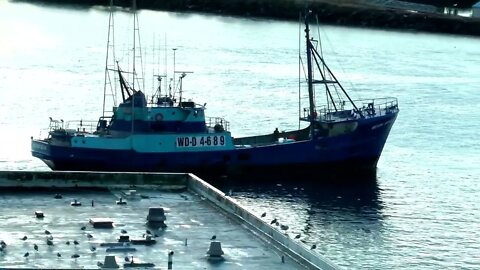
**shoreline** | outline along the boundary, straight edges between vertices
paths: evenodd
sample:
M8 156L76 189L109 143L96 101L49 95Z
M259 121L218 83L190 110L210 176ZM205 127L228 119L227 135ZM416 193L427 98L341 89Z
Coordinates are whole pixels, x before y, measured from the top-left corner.
M351 0L340 0L334 4L325 0L314 0L309 2L309 9L318 16L319 22L332 25L373 28L387 30L400 30L474 36L480 36L480 18L473 18L434 13L418 12L366 4ZM293 21L298 21L300 11L304 10L304 1L298 0L152 0L137 0L137 8L141 9L178 12L193 12L249 18L260 18ZM14 2L21 2L51 4L57 5L108 6L110 0L10 0ZM114 5L122 7L131 7L131 0L115 0Z

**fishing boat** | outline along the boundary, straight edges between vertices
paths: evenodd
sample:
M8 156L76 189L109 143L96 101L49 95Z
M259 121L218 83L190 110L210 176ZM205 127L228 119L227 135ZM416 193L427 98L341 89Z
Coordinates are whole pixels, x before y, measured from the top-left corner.
M31 155L42 160L53 170L159 172L192 172L204 177L221 176L268 176L307 175L320 178L327 172L374 172L390 131L399 111L396 97L353 101L327 65L317 46L318 42L310 36L309 13L304 18L305 32L305 56L306 74L304 82L308 91L308 107L299 113L299 119L307 127L283 132L278 130L257 136L237 137L232 136L229 121L219 117L205 117L206 106L193 101L182 99L181 84L187 74L181 72L177 86L181 89L178 97L159 91L149 99L135 82L129 82L118 64L115 69L122 94L121 103L113 108L112 115L103 115L90 126L87 121L67 121L50 119L47 138L31 139ZM327 96L324 105L316 101L315 96Z

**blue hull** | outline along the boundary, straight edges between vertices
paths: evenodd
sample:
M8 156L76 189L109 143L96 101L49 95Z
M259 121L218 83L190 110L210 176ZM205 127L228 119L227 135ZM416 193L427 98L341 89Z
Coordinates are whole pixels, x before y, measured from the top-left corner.
M245 148L237 148L233 150L172 153L140 153L129 150L107 150L80 148L52 145L45 141L37 140L32 140L32 155L43 160L52 170L91 171L121 171L168 172L192 172L205 177L211 177L223 175L234 176L256 176L260 177L295 176L312 176L329 172L347 172L352 175L361 172L375 173L377 163L397 114L393 113L382 116L359 121L359 126L354 132L336 136L287 143Z

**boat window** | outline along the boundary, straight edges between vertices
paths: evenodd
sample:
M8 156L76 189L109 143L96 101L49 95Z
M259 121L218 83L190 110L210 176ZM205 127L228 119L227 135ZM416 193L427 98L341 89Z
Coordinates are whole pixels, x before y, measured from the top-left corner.
M195 107L195 103L191 101L186 101L188 102L181 102L180 105L181 107L188 108L193 108Z

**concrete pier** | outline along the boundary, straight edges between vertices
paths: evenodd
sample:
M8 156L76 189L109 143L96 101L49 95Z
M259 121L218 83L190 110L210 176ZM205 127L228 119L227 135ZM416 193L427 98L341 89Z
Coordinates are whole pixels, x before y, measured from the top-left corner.
M154 268L171 269L217 269L339 269L334 264L321 256L312 252L300 242L295 241L247 210L234 200L196 176L187 174L70 172L0 172L0 197L2 213L0 217L0 237L7 245L0 252L0 268L99 268L103 263L110 262L113 255L120 268L128 268L145 263L154 264ZM150 207L162 207L165 211L167 228L156 228L148 226L146 218ZM150 245L117 244L121 235L134 239L145 239L150 235L155 242ZM94 217L113 220L113 229L97 229L88 221ZM211 257L206 254L213 240L220 242L224 255L220 257ZM43 211L44 218L36 218L35 211ZM74 207L71 202L75 200L83 205ZM121 197L127 204L116 204Z

